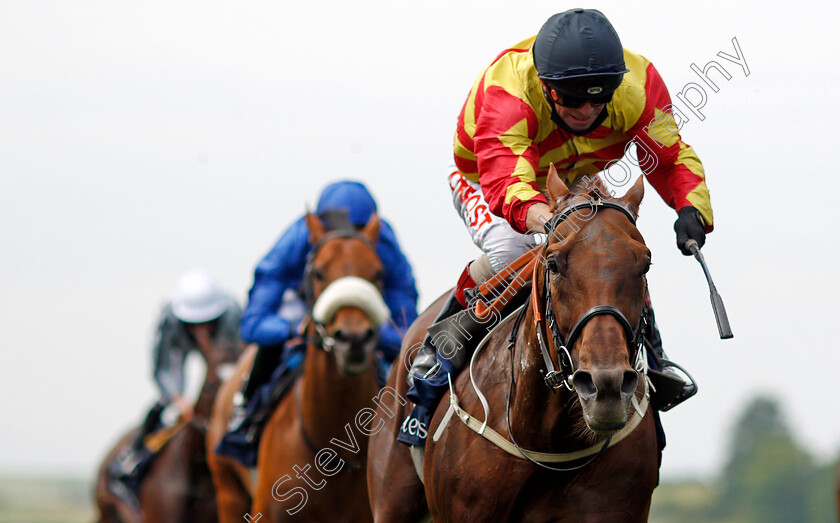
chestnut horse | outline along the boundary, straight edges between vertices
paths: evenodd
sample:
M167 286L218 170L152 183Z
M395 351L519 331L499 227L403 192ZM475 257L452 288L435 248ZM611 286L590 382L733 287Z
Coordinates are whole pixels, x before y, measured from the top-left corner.
M203 386L194 406L193 417L188 422L180 421L173 428L163 430L175 432L152 459L148 470L142 478L138 498L140 509L139 515L108 488L110 477L108 466L122 449L134 440L139 429L134 429L122 437L115 447L108 453L100 468L96 486L96 496L101 523L132 522L178 523L185 521L201 521L212 522L217 520L214 488L206 458L206 432L215 397L226 371L230 370L241 352L242 346L232 347L220 347L211 342L198 344L199 351L206 363L206 374Z
M376 522L418 521L429 511L435 521L646 521L658 472L657 449L653 416L647 415L648 389L644 361L642 315L650 253L634 223L644 191L641 179L619 200L607 200L605 187L598 181L590 191L571 194L552 166L547 184L553 216L546 228L552 232L533 266L531 300L503 321L495 321L496 328L477 348L469 365L450 385L457 399L447 394L429 423L423 470L424 485L416 473L408 447L394 441L402 418L398 417L371 439L368 472L371 505ZM440 299L418 319L404 338L402 356L408 358L411 348L417 346L442 303ZM379 407L408 413L409 405L398 405L406 391L406 365L393 371L388 385L397 388L397 399Z
M255 473L231 459L210 452L209 460L216 486L220 520L224 523L241 522L246 515L265 521L370 521L365 471L368 437L359 428L359 413L374 413L369 407L379 390L374 363L374 351L378 344L378 325L387 319L388 310L381 296L383 268L375 249L379 233L379 218L374 214L361 231L326 231L318 217L309 213L306 218L313 248L304 278L311 314L307 329L307 343L302 376L276 406L266 423L260 442ZM208 437L208 447L214 450L223 435L232 411L232 400L253 360L255 350L249 349L241 360L232 379L225 383L216 403Z

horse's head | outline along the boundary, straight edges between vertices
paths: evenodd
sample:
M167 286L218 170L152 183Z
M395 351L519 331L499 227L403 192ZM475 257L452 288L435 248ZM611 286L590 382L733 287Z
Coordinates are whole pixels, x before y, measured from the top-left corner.
M379 338L377 328L389 318L389 311L381 295L382 282L384 273L382 264L375 250L378 239L380 223L375 213L362 230L344 229L327 231L321 220L315 214L307 214L306 219L313 248L305 276L314 329L323 349L334 354L339 373L343 375L361 374L370 367Z
M588 192L573 193L565 186L552 166L548 183L553 218L546 227L554 231L548 236L544 262L544 295L550 303L546 305L547 324L551 327L553 318L556 327L549 329L563 369L567 374L567 382L578 395L587 427L597 433L608 433L622 428L627 422L630 405L639 381L639 374L635 368L641 329L641 314L646 292L646 274L651 263L651 255L634 223L645 190L641 177L623 198L608 199L606 187L596 177L587 184Z

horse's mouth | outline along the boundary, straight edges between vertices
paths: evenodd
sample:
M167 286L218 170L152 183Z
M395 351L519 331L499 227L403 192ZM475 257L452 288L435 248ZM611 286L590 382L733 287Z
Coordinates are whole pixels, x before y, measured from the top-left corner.
M585 415L585 420L588 428L598 435L607 435L615 432L621 429L625 426L627 421L626 419L616 420L595 420L590 417Z
M340 373L346 376L353 376L365 373L370 367L373 356L369 351L363 349L359 350L354 347L344 353L336 353L337 361Z
M344 367L344 373L347 375L358 375L364 373L369 367L369 363L366 358L360 361L353 361L348 359Z
M625 402L620 399L616 398L609 400L586 400L580 398L584 420L588 428L595 433L599 435L605 435L621 429L625 426L628 420L628 413L629 401Z

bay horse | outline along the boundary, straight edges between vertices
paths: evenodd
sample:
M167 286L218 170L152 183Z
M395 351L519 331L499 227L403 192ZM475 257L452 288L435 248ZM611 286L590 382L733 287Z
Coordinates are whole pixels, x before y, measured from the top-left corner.
M108 466L122 449L134 440L139 429L133 429L123 436L107 455L100 467L96 485L96 497L101 523L132 522L178 523L186 521L212 522L217 520L215 492L206 458L206 432L215 397L226 373L230 370L244 347L240 344L235 347L221 347L205 336L205 342L198 342L199 352L206 363L206 373L204 382L194 407L192 419L178 421L173 427L163 430L154 436L163 445L153 458L146 473L141 480L138 496L140 512L135 511L109 489L108 483L111 478Z
M233 399L250 367L255 353L255 347L250 348L240 361L233 377L224 384L216 403L208 437L209 460L217 492L220 521L224 523L242 522L245 515L265 521L371 521L365 475L370 407L380 388L376 376L374 352L378 344L378 326L388 318L388 310L381 295L383 267L375 249L379 234L379 220L375 213L361 231L327 231L318 217L311 213L306 216L312 250L304 278L310 312L306 333L307 344L302 375L278 403L268 419L260 440L255 472L213 451L223 435L233 409Z
M496 326L475 351L469 367L450 383L450 390L434 413L428 431L421 483L408 448L394 439L411 404L404 399L408 364L394 367L388 385L397 389L396 399L379 407L402 413L371 438L367 473L372 507L376 522L418 521L428 514L436 521L647 521L652 493L659 479L654 420L648 411L648 389L642 345L642 316L650 254L635 224L644 189L641 177L621 199L606 199L607 190L600 181L582 192L570 192L552 165L547 183L553 218L547 223L548 239L533 265L530 301ZM443 297L419 317L404 339L401 356L408 361L443 303Z

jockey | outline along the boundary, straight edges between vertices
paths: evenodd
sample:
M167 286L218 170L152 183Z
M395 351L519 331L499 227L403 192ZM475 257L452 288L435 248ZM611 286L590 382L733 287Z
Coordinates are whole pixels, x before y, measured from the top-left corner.
M466 308L465 292L485 281L538 244L551 215L544 192L550 163L554 163L562 180L568 185L583 176L596 174L622 158L628 145L635 143L639 164L650 183L678 215L674 227L680 252L689 256L686 240L695 240L701 247L714 222L702 164L691 147L682 141L672 116L673 110L665 84L650 61L641 55L623 48L609 20L597 10L573 9L550 17L537 34L503 51L477 78L458 118L454 144L455 171L448 176L454 205L476 244L486 254L467 265L436 323ZM415 446L425 446L425 435L430 417L447 387L447 372L458 372L466 355L439 356L428 335L409 373L409 398L416 404L397 437L399 441ZM648 297L646 315L653 361L652 365L657 391L651 402L664 411L693 395L697 389L672 370L677 365L665 360Z
M143 459L143 442L145 437L161 425L161 413L171 405L178 412L180 419L188 421L193 417L193 404L184 397L184 369L186 357L191 351L210 350L214 348L230 351L233 355L239 351L241 343L238 330L242 309L236 300L222 291L215 279L203 269L194 269L184 274L180 279L171 300L163 306L158 323L153 345L154 365L154 378L161 396L149 413L130 447L119 459L123 475L132 474Z
M230 454L228 443L238 447L239 436L253 440L253 424L247 415L254 414L248 406L257 389L268 381L277 368L299 366L301 353L283 349L287 342L301 335L301 324L307 312L303 297L304 273L308 255L313 251L305 216L295 221L283 234L271 250L257 265L254 275L254 281L240 327L240 333L245 341L259 345L249 378L235 399L235 409L226 435L218 449L221 454ZM390 364L399 353L402 337L408 327L417 317L416 309L418 296L411 266L402 251L391 226L380 218L381 225L376 250L385 270L382 293L393 321L379 327L379 353ZM377 209L374 199L362 183L351 181L338 181L327 186L320 195L316 213L328 230L350 226L361 230ZM294 373L288 373L289 378L280 387L287 387L293 381Z

